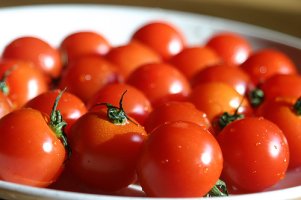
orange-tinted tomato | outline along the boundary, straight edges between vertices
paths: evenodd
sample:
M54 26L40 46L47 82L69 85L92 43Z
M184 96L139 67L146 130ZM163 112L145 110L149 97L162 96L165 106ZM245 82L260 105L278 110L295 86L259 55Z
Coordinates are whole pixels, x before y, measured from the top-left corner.
M167 60L172 56L180 52L185 46L186 41L180 30L179 30L171 24L170 24L166 22L159 21L155 22L151 22L144 25L137 30L135 32L132 37L132 39L135 39L145 44L150 47L160 55L165 60Z
M8 99L6 95L4 95L1 91L0 93L0 118L1 118L5 115L9 113L12 109L12 105L9 99Z
M189 80L198 72L203 69L210 66L220 63L220 59L218 56L211 48L207 47L189 47L191 48L186 48L176 55L172 57L169 61L172 64L182 72L188 79Z

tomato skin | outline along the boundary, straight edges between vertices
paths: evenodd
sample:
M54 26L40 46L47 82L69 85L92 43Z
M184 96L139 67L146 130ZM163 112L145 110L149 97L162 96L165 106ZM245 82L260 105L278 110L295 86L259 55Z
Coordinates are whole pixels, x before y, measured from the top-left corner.
M140 66L144 64L156 62L160 62L161 60L160 56L147 46L143 44L138 41L131 41L131 42L125 45L112 48L106 56L106 60L107 59L114 64L115 64L118 69L125 78L129 76L132 72Z
M280 97L266 101L260 106L258 110L258 114L271 121L277 125L283 132L287 140L289 147L290 154L289 167L290 169L300 167L301 165L301 160L300 156L301 148L301 138L300 134L301 130L301 119L299 115L294 111L293 107L297 99L295 98L287 98Z
M246 39L239 35L235 33L226 32L222 32L212 36L207 42L206 46L211 48L222 58L223 62L224 63L228 65L232 65L236 66L241 64L242 63L248 58L251 53L252 50L251 45Z
M146 134L142 126L130 122L123 125L116 125L108 120L106 112L102 110L97 112L88 112L80 118L77 121L71 128L70 140L70 144L72 148L72 155L69 161L69 167L75 177L81 181L81 183L93 188L97 188L105 192L110 192L119 190L126 187L134 181L136 177L136 167L138 159Z
M185 47L186 43L184 36L182 34L177 28L170 24L166 22L160 21L155 21L146 24L136 30L132 37L132 38L141 42L152 48L155 51L161 56L163 60L167 60L172 56L178 53Z
M223 64L218 64L220 65L215 65L204 69L200 71L195 75L191 81L192 85L195 86L199 84L199 83L212 82L216 81L221 82L228 84L234 88L239 94L244 95L245 95L247 91L254 87L248 74L246 73L241 69L237 67Z
M141 66L130 75L127 81L128 84L132 85L142 91L151 102L154 108L155 107L160 104L170 100L174 100L179 101L184 100L189 94L191 89L188 81L183 74L171 65L164 63L152 63L150 64L146 64Z
M60 45L60 50L62 54L67 60L69 62L81 56L90 55L104 55L110 50L111 46L107 39L105 38L100 34L96 32L90 31L78 31L80 32L76 32L72 33L64 38Z
M52 130L48 125L48 116L44 115L39 111L29 108L22 108L11 112L0 119L0 179L5 181L40 187L46 187L55 181L61 172L66 155L64 146Z
M229 124L218 134L217 138L223 153L224 163L222 175L222 179L228 184L242 192L259 192L275 184L280 180L284 178L289 162L289 150L286 138L281 130L273 123L263 118L254 118L250 117L235 121Z
M169 102L164 103L154 109L150 114L147 119L145 126L146 131L149 133L157 127L167 122L176 121L187 121L192 122L201 126L204 126L209 129L211 128L211 124L205 113L197 109L196 108L192 103L188 102L169 101Z
M74 124L77 119L87 112L87 109L84 103L76 96L71 93L65 91L62 95L57 107L67 125L65 128L66 135L67 133L68 135L70 127ZM32 99L23 106L26 107L30 107L34 109L38 110L49 115L50 115L51 111L52 111L53 103L59 94L61 90L51 90L53 91L48 91L43 93Z
M202 197L214 186L220 175L222 169L223 157L219 145L211 133L205 128L190 122L176 121L174 122L166 123L153 130L146 142L140 160L137 171L139 180L142 187L147 196L156 197Z
M0 60L0 77L2 77L7 70L11 70L11 71L6 80L6 83L9 89L8 95L7 95L10 100L12 104L13 110L21 107L28 101L42 93L48 91L48 84L46 79L44 75L29 62L14 60L2 59L4 60Z
M49 45L47 42L35 37L25 36L26 37L21 37L14 40L6 46L2 54L2 58L9 59L18 59L31 62L39 69L45 73L48 76L52 78L56 78L60 75L62 68L62 64L60 56L58 50Z
M169 60L169 62L182 72L188 79L188 80L192 79L197 72L203 69L216 64L220 63L220 58L211 48L207 47L190 47L184 49Z
M266 80L273 75L278 73L283 74L296 74L297 72L297 68L289 57L283 53L277 50L273 49L261 49L261 50L252 54L245 62L240 65L240 67L248 73L251 78L252 82L256 85L263 83Z
M115 106L119 107L119 100L124 92L127 91L123 98L123 107L126 114L134 119L140 123L138 124L144 125L146 119L149 114L152 110L151 104L147 97L139 90L132 86L124 83L113 83L105 86L97 92L97 94L88 102L87 106L90 111L94 111L99 110L100 106L94 106L97 104L102 103L106 103L108 102Z
M82 101L87 102L95 95L97 91L107 84L121 81L123 77L119 74L115 66L109 62L105 59L97 56L83 56L68 64L66 70L63 74L61 80L59 84L59 88L63 89L67 86L67 91L72 93L79 97Z
M232 87L227 84L220 82L208 82L206 83L202 83L198 84L195 88L193 88L191 93L189 97L189 101L193 103L198 109L206 113L208 118L211 123L218 117L225 112L232 114L238 109L238 113L242 113L248 115L252 115L253 110L246 99L232 88ZM243 101L242 103L241 105L241 101Z
M1 92L0 93L0 120L4 115L8 114L11 110L12 112L13 107L12 109L12 105L9 99Z

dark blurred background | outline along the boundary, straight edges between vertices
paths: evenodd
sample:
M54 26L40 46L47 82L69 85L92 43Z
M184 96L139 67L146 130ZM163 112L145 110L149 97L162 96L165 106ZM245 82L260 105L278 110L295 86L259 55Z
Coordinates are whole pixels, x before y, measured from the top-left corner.
M54 4L85 3L89 3L121 5L129 5L151 7L170 9L204 14L214 16L226 18L261 26L281 32L286 33L301 38L301 0L85 0L29 0L0 0L0 6L3 7L28 5L39 4Z

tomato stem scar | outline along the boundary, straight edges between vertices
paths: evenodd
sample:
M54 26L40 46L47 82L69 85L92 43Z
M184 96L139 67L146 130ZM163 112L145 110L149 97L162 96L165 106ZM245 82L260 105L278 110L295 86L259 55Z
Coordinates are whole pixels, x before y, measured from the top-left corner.
M256 88L250 92L248 98L250 103L253 107L257 107L263 102L264 98L264 93L261 89L257 88Z

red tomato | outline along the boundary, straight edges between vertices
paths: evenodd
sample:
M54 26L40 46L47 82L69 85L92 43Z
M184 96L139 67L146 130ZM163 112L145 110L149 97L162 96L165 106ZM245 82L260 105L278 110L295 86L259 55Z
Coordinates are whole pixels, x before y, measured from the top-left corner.
M107 84L120 81L121 77L119 73L116 69L114 65L102 58L97 56L93 56L84 56L77 59L76 61L69 63L64 74L62 76L61 80L59 84L59 88L63 89L63 88L67 87L67 91L71 92L80 98L85 103L95 95L97 91Z
M183 100L189 95L190 91L190 86L185 76L172 66L164 63L154 63L150 64L146 64L141 66L130 75L127 81L127 83L134 86L142 91L148 98L151 102L154 107L160 104L170 100Z
M161 60L160 56L151 49L141 43L137 41L131 41L131 42L125 45L116 47L112 49L111 50L106 56L106 58L114 64L115 64L118 69L124 76L124 77L128 77L131 73L141 65L149 63L158 62Z
M44 72L44 73L52 78L56 78L60 75L62 68L62 64L60 56L59 51L48 44L48 43L38 38L34 37L22 37L14 40L5 47L2 57L10 59L18 59L33 62L36 67Z
M225 64L230 65L238 65L244 62L249 56L252 50L251 45L246 39L239 35L235 33L226 32L222 32L215 35L214 35L208 40L206 45L216 51L216 52L222 59Z
M75 121L80 117L87 112L87 109L84 103L76 96L68 92L64 92L62 95L57 107L61 114L64 120L67 124L65 131L68 133L70 128ZM61 90L55 90L51 91L48 91L41 94L36 97L28 102L26 104L24 107L30 107L38 110L45 113L50 114L53 106L53 103L58 95L60 91Z
M126 187L134 181L136 177L136 167L138 159L146 134L143 127L126 119L120 123L112 122L107 113L103 110L96 112L89 112L78 119L71 129L70 140L70 144L72 148L72 155L69 161L69 167L73 174L73 176L80 180L82 184L107 192L116 191Z
M11 112L0 119L0 155L0 174L1 180L28 185L40 187L46 187L55 181L60 174L62 170L66 155L64 146L48 124L49 120L48 116L43 114L39 111L29 108L22 108Z
M285 97L293 97L297 98L301 96L301 76L296 74L276 74L271 77L264 82L260 87L263 90L264 94L264 99L266 100L273 99L280 96Z
M12 105L9 99L1 92L0 93L0 119L5 115L9 113L11 110L12 112Z
M300 136L301 128L301 120L299 110L300 105L294 107L297 101L296 98L285 98L279 97L272 100L265 101L259 108L258 114L271 121L275 123L283 132L288 142L289 148L290 153L289 168L296 168L301 166L301 159L300 155L301 149L301 134ZM299 103L300 104L300 100Z
M187 121L192 122L201 126L204 126L209 129L211 128L211 125L205 113L197 109L196 108L193 104L189 102L184 102L170 101L163 104L162 104L153 110L148 117L145 126L146 131L149 133L155 128L164 123L174 121Z
M273 185L284 178L289 162L289 148L285 137L282 132L274 123L262 118L251 118L251 117L235 121L229 124L218 134L217 138L223 153L224 163L223 167L222 178L228 186L236 187L240 192L259 192Z
M180 31L176 27L166 22L158 21L156 22L151 22L144 25L137 30L135 32L132 37L132 39L135 39L145 44L150 47L160 55L165 60L169 59L172 56L180 52L184 47L186 42L184 37Z
M123 93L127 91L123 101L123 107L128 116L132 117L136 120L142 125L144 124L147 117L152 110L152 107L150 102L145 95L141 91L130 85L122 83L117 83L113 84L109 84L105 86L97 92L95 96L89 101L87 105L88 109L93 110L99 110L99 106L94 106L100 103L104 103L109 102L113 105L119 107L119 100Z
M251 78L251 79L255 85L263 83L266 80L273 75L278 73L283 74L296 74L297 72L297 68L289 57L283 53L277 50L271 49L261 49L260 51L256 52L249 57L241 66L241 68L247 72Z
M169 61L172 64L182 72L188 79L188 80L192 79L197 72L203 69L216 64L220 63L220 59L218 56L211 48L207 47L190 47L184 49L179 53L171 58Z
M95 32L89 31L78 31L80 32L75 32L65 37L63 41L62 41L60 45L60 49L63 55L67 60L73 60L81 56L94 54L99 55L104 55L110 50L111 46L107 40L108 39L104 38L101 34Z
M218 117L225 112L229 112L228 113L233 115L238 108L238 113L243 113L249 115L253 112L247 100L243 96L238 93L230 86L224 83L220 82L209 82L207 83L201 83L196 86L192 91L189 100L200 110L201 110L207 114L207 116L211 123Z
M0 77L7 76L5 82L7 86L8 90L8 97L12 103L13 108L19 108L24 105L27 101L48 90L48 85L44 75L41 71L37 69L29 62L14 60L2 59L4 60L0 60ZM5 73L9 73L6 76Z
M216 81L225 83L229 85L236 90L239 94L244 95L245 95L248 90L254 87L248 74L246 73L241 69L237 67L232 66L223 64L218 64L220 65L215 65L211 67L206 68L198 72L191 81L192 85L195 86L199 84L200 83L212 82L216 82Z
M156 197L203 197L213 187L219 178L222 168L223 159L220 147L212 134L205 128L191 122L175 121L160 126L151 133L146 141L137 170L139 180L142 187L147 196Z

